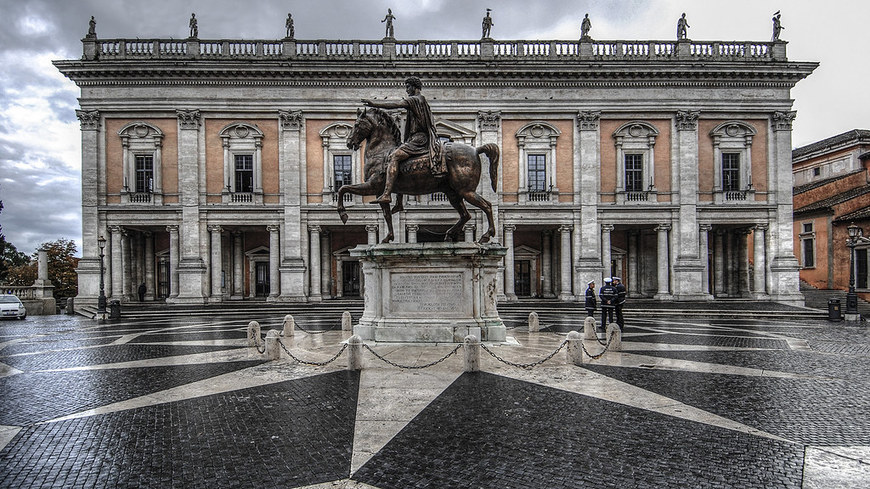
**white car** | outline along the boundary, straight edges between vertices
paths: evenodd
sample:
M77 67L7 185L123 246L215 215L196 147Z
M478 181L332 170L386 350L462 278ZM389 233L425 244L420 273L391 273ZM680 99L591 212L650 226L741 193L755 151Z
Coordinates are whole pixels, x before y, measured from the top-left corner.
M0 295L0 317L4 318L10 318L25 319L27 313L24 305L16 295Z

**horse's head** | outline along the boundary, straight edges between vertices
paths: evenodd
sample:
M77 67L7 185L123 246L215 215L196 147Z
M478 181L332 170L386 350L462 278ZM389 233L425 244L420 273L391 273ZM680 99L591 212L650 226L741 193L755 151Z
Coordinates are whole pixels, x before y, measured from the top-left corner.
M359 149L361 145L361 143L369 137L372 131L374 123L367 114L367 110L362 110L358 109L357 114L357 118L353 127L347 139L347 147L355 151Z

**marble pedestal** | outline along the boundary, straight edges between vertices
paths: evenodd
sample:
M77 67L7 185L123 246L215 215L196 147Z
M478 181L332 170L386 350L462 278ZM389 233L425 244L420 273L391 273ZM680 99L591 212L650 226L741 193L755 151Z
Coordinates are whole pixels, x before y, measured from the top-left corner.
M411 243L362 245L350 250L351 256L360 258L364 278L365 311L353 331L364 340L383 342L409 342L413 343L462 342L466 335L473 334L483 341L501 342L506 340L506 329L498 314L496 305L498 264L505 255L506 249L498 244L482 245L463 242L459 243Z

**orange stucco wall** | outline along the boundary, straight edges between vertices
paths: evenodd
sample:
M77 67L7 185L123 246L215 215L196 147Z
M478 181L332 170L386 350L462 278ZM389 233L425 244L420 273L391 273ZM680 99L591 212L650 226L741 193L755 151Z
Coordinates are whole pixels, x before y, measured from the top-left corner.
M123 150L120 137L118 133L124 126L132 122L146 122L160 129L164 135L161 151L162 167L162 186L165 197L164 202L168 203L177 202L177 198L174 194L178 194L178 156L177 119L114 119L106 118L105 142L106 148L106 175L107 199L108 203L120 203L120 193L124 184L123 177ZM128 185L133 186L134 182L128 180Z
M526 119L522 120L506 119L502 121L502 157L499 171L503 174L502 181L505 202L517 202L516 194L519 188L519 147L516 135L517 131L527 124L539 119ZM560 202L571 202L573 198L573 175L574 163L573 159L574 145L573 136L574 128L572 120L556 119L543 121L557 128L561 133L558 139L556 149L556 180L560 193Z
M252 124L259 128L263 133L261 153L262 179L264 198L264 202L278 201L278 193L280 189L278 153L278 122L273 119L207 119L205 123L206 157L206 184L209 202L221 202L220 194L225 186L227 177L224 173L224 164L223 143L219 132L230 124L241 122Z
M616 147L613 134L621 125L636 119L605 119L600 121L601 175L601 192L605 194L601 198L601 202L611 202L615 200L612 194L616 191L617 175ZM655 185L659 195L659 202L669 202L671 189L671 120L643 120L655 127L659 132L654 148L654 157Z
M712 194L714 183L714 158L713 139L710 133L715 127L724 121L718 120L701 119L698 123L699 145L698 144L699 172L698 178L700 196L699 201L712 201ZM767 120L745 120L744 122L752 126L757 133L752 140L751 154L752 166L751 170L753 187L756 192L756 200L767 200L766 192L768 191L768 153Z

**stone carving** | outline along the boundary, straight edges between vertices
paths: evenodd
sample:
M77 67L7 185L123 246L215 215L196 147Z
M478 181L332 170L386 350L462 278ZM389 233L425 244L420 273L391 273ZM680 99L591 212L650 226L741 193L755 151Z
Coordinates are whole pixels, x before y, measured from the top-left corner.
M200 111L195 109L185 110L178 109L176 113L182 129L198 129L201 122Z
M82 110L76 109L76 116L80 121L82 130L98 130L100 122L100 112L96 110Z
M589 14L587 13L582 21L581 26L581 40L587 40L591 39L589 35L592 26L591 21L589 18Z
M785 29L782 25L780 19L781 15L779 10L775 12L775 13L772 19L773 27L772 41L775 42L780 40L781 30Z
M486 10L486 14L482 21L482 39L490 39L491 29L494 24L491 16L490 15L491 9L487 8Z
M678 131L697 130L697 122L700 114L699 111L680 110L676 114L677 127Z
M97 35L96 34L96 24L94 16L91 16L89 23L89 27L86 36L87 39L96 39Z
M301 110L279 110L279 119L284 130L300 130L302 125L303 115Z
M677 21L677 40L683 40L687 39L687 30L690 26L688 25L685 12L683 13L681 18Z
M392 13L391 9L388 8L388 13L385 17L381 22L386 23L385 30L385 37L390 39L394 39L394 27L393 22L396 18Z
M501 113L498 111L489 111L485 112L481 111L478 114L478 118L479 126L481 131L498 131L500 125Z
M192 13L189 23L189 38L194 39L198 38L198 23L195 17L195 13Z
M286 33L286 38L291 39L295 39L295 32L294 21L291 13L288 13L287 19L285 23Z
M599 126L600 118L601 111L580 111L577 116L581 131L592 131L597 130Z
M784 112L778 111L773 113L773 122L774 130L779 131L788 131L792 130L792 123L796 116L796 111L792 111Z

